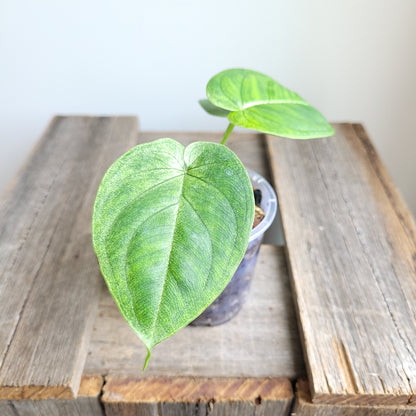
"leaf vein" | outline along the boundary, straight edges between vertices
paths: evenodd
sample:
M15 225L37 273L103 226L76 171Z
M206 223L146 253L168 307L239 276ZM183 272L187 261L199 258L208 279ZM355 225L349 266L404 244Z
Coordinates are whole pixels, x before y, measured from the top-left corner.
M182 175L177 175L175 176L163 181L152 187L147 189L127 204L111 223L107 229L107 233L103 237L103 246L105 255L108 260L108 263L113 277L112 281L114 282L118 292L123 289L119 287L118 280L114 277L116 276L110 257L108 253L107 246L104 242L107 238L112 228L124 210L130 206L136 201L144 195L169 181ZM124 274L123 279L131 299L133 299L132 294L128 286L126 274ZM133 304L131 302L131 306L133 309L133 315L137 325L138 323L137 318L135 313ZM147 217L139 224L139 226L145 221L150 217ZM124 309L124 306L120 303L120 309ZM115 299L118 299L118 296L116 297L112 294ZM165 207L161 210L169 208ZM128 246L126 253L128 252Z
M131 238L128 246L127 246L125 259L127 258L127 254L129 250L133 240L137 234L138 233L138 229L144 222L148 220L151 216L150 217L146 217L143 221L138 224L136 231ZM127 282L127 273L126 269L128 264L126 260L124 263L125 264L124 277L123 275L125 282L127 291L132 302L133 296L131 291ZM171 204L171 205L164 207L156 212L151 215L155 215L171 207L176 204ZM115 276L114 269L112 264L111 261L108 261L113 277ZM108 254L107 245L104 245L104 250L107 258L109 259L110 257ZM131 304L131 305L133 309L133 315L136 321L136 323L138 323L136 315L134 311L134 307L133 302ZM115 282L117 287L119 291L120 289L117 283L117 279L113 279L113 282ZM113 296L115 299L117 298Z
M180 209L180 205L181 197L183 192L184 178L182 181L181 189L179 193L179 197L177 203L176 203L178 207L176 213L173 230L172 237L172 243L170 249L169 255L166 268L165 279L162 288L156 312L155 317L151 330L152 339L153 338L155 330L156 324L159 314L163 296L166 286L167 279L166 276L169 269L169 264L170 266L173 244L173 242L175 235L177 227L177 222L178 214Z
M218 188L211 183L210 183L206 181L200 177L193 175L189 174L189 171L187 174L192 177L198 180L202 181L202 182L218 191L225 199L230 207L233 214L233 224L235 225L237 224L236 217L235 213L231 205L228 200L227 196Z
M310 105L303 101L288 99L267 99L269 100L264 100L252 101L242 106L242 110L243 110L261 105L268 104L295 104L305 106L310 106Z
M146 189L141 193L133 198L127 205L123 206L123 209L119 212L115 218L110 224L107 229L108 230L103 239L107 239L107 237L110 231L116 222L119 218L119 217L123 215L123 212L139 199L150 192L153 191L162 185L174 179L183 175L183 172L182 174L176 175L161 182L157 183L157 184Z
M188 167L187 171L190 172L188 171L192 170L207 166L218 165L223 166L224 164L225 163L221 162L216 161L216 162L201 164L203 165L193 166Z
M225 199L229 205L230 208L233 215L233 224L235 227L236 228L237 221L236 220L236 215L231 205L228 201L228 199L222 191L212 184L199 177L192 175L188 173L188 175L203 182L209 186L210 186L218 191ZM233 252L237 242L237 235L234 239L233 246L232 250L230 252L230 256L232 252ZM206 286L205 284L204 289ZM206 283L208 281L207 279Z
M210 238L209 240L211 248L210 255L210 264L209 271L206 277L203 288L205 289L208 281L209 275L211 274L213 262L212 253L213 253L212 242L211 236L208 228L204 221L202 219L200 215L188 199L183 195L183 199L187 202L193 211L199 219L206 230Z

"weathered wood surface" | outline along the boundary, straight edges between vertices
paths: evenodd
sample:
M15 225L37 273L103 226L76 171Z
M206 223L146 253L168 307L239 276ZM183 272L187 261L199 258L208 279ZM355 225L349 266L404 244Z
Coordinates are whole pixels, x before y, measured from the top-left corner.
M104 416L100 400L100 396L102 391L103 379L101 376L84 376L81 381L77 399L49 399L33 400L29 399L19 400L0 400L0 415L3 416L60 416L64 415L73 416Z
M336 126L335 138L300 141L269 137L267 139L280 206L287 247L287 255L305 355L313 403L414 406L416 387L416 259L415 224L394 187L364 131L360 126L342 124Z
M286 378L247 379L235 378L168 378L164 377L140 379L118 376L114 377L108 376L106 382L102 398L107 416L125 416L138 415L161 416L172 416L221 415L225 416L238 415L287 415L291 405L293 397L292 386Z
M303 362L283 251L282 247L263 245L260 250L258 261L248 300L238 315L230 321L222 325L210 328L202 327L187 327L154 348L151 359L145 373L140 372L146 356L145 347L123 319L106 288L103 292L92 335L84 374L134 375L138 377L155 376L241 377L284 377L295 379L304 374Z
M14 184L4 196L0 209L0 398L16 399L67 398L76 395L80 382L90 334L102 284L98 266L91 244L90 220L95 193L102 176L113 160L134 144L137 138L137 119L133 117L56 117L52 121Z
M296 400L292 411L291 416L394 416L416 416L416 407L406 406L359 406L336 404L326 404L312 403L309 388L308 381L300 379L296 384Z
M54 119L0 207L0 360L0 398L0 414L18 416L45 414L103 415L100 399L102 373L107 375L104 398L107 414L167 416L210 414L238 415L288 414L292 395L289 382L305 375L282 247L262 246L251 295L247 304L236 318L225 325L213 328L188 327L156 347L145 375L141 371L146 352L140 341L124 321L102 283L90 241L90 221L92 204L98 184L105 170L120 154L137 143L135 118L104 118L71 117ZM305 386L299 388L294 413L298 415L412 416L416 410L413 394L415 389L416 245L415 224L361 127L349 125L336 125L337 138L298 142L252 134L233 134L228 141L245 165L270 178L266 157L269 150L283 216L294 295L307 359L312 396ZM231 392L220 383L254 383L263 378L276 385L268 392L251 395L252 388L241 387L237 400L221 399L221 391ZM220 139L219 133L152 133L139 134L139 142L168 136L187 144L195 139ZM97 302L101 295L78 398L69 400L77 391ZM150 402L135 395L138 390L157 393ZM208 377L209 394L203 396L197 384ZM195 383L189 390L174 383ZM159 389L161 380L170 387ZM201 393L191 397L191 391Z

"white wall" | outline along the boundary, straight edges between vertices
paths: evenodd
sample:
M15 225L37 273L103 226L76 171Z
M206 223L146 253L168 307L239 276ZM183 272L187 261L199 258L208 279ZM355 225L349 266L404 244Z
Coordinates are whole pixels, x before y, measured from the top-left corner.
M216 130L225 128L224 121L207 116L195 102L204 95L206 81L216 72L229 67L247 67L265 72L296 91L333 121L359 121L363 122L392 175L412 209L416 214L416 135L413 128L413 120L416 116L416 0L291 0L212 0L208 1L186 0L105 0L73 1L45 0L0 0L0 190L6 187L53 113L136 114L140 116L142 129Z

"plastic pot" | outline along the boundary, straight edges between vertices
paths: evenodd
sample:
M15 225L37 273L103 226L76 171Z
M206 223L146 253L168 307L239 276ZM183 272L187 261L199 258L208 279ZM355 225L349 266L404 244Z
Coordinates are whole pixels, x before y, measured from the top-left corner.
M240 264L228 285L216 300L200 315L189 325L195 326L214 326L222 324L228 321L238 314L248 295L250 286L260 247L265 232L271 225L275 217L277 210L277 197L271 185L259 174L247 168L253 188L260 189L262 193L262 200L260 206L266 215L263 219L251 232L247 249L245 254Z

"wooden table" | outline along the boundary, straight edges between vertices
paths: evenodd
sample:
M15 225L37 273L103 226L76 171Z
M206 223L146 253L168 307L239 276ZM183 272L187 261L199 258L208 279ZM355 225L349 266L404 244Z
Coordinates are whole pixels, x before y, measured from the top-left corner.
M0 218L0 415L240 415L416 415L416 228L412 218L381 163L361 125L335 124L335 138L297 141L250 133L232 135L228 143L246 165L271 180L277 190L286 246L262 246L250 297L240 314L228 323L215 328L188 327L155 348L147 371L140 373L146 349L125 323L104 286L91 244L90 225L92 205L101 176L112 162L133 145L159 137L171 137L185 144L197 139L219 140L219 134L139 132L136 117L55 117L1 201Z

